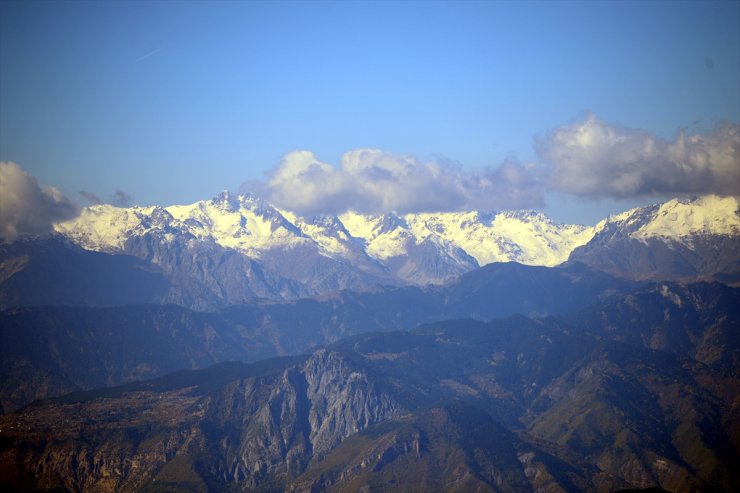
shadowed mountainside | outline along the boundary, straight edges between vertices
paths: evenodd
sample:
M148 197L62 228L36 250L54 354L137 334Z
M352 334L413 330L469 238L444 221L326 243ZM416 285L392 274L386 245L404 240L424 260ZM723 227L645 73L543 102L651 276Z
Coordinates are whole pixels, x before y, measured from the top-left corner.
M369 331L409 329L421 323L450 318L470 316L484 320L519 313L529 315L562 314L579 309L616 293L628 291L637 285L578 265L554 269L509 263L490 265L467 274L447 286L435 287L389 287L361 293L346 291L318 298L279 303L262 303L229 308L213 314L196 312L174 305L148 305L101 308L64 307L26 307L0 311L0 403L5 411L15 409L37 398L157 376L181 369L204 368L217 362L230 360L251 361L276 356L301 353L350 335Z
M0 476L6 487L36 489L60 488L72 491L275 491L356 491L361 488L450 491L611 491L624 488L660 487L670 491L734 491L740 486L733 468L740 457L739 417L733 403L737 399L738 375L717 370L691 358L585 334L553 319L533 320L517 317L485 323L469 320L434 323L411 331L355 335L304 357L263 362L258 366L234 363L112 389L83 393L29 406L21 411L0 417Z

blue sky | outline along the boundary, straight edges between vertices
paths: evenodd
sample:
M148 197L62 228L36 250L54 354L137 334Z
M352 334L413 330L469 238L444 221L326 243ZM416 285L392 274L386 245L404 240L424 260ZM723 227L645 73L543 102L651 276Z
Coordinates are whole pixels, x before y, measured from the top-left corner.
M552 135L594 121L595 130L635 137L637 145L655 136L669 148L681 128L688 134L711 135L721 122L740 123L740 2L516 2L165 2L3 2L0 6L0 161L13 161L44 185L54 185L70 198L84 204L80 190L109 201L119 189L141 204L190 203L249 182L270 192L291 151L311 151L315 166L339 167L344 153L361 148L379 149L391 156L413 156L413 163L441 163L460 175L459 185L504 177L497 167L504 161L522 163L523 169L565 166L562 153L541 150ZM615 189L572 185L572 177L544 187L545 211L557 220L589 223L610 212L677 193L705 191L658 184ZM502 200L480 202L478 191L447 202L450 206L489 205L505 208L538 204L493 188ZM339 208L344 191L321 202ZM734 134L721 145L738 149ZM595 167L590 157L581 165Z

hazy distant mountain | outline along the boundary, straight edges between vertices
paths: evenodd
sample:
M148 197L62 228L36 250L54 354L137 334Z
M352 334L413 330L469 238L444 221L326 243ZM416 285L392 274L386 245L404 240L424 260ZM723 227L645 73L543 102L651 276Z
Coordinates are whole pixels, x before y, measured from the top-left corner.
M488 323L464 320L432 324L410 331L358 335L299 358L267 361L254 365L229 364L122 387L72 395L0 417L0 482L7 489L46 489L112 491L375 491L612 491L623 488L660 487L670 491L737 491L740 483L734 469L740 457L736 414L737 377L687 357L593 336L552 319L533 320L515 317ZM728 337L736 332L736 320L717 328Z
M85 306L111 306L135 303L157 303L163 301L171 287L169 281L156 266L133 256L104 254L85 250L62 239L53 237L45 239L27 239L8 244L0 244L0 310L11 306L61 304Z
M740 205L737 197L704 196L692 199L674 199L662 204L635 209L608 218L596 225L593 239L581 246L576 247L570 256L571 260L585 263L593 267L635 278L668 279L680 279L715 278L728 282L736 283L740 281Z
M388 287L360 293L345 291L317 298L278 303L270 302L231 307L215 313L199 313L174 305L97 308L65 307L28 307L0 312L0 405L5 411L15 409L35 399L77 390L124 383L135 379L150 378L180 369L202 368L218 362L232 360L251 361L286 354L298 354L349 335L370 331L410 329L421 323L458 317L494 318L519 313L527 315L560 315L577 310L615 294L632 290L636 285L578 265L560 269L509 264L492 264L467 274L448 286L414 287Z

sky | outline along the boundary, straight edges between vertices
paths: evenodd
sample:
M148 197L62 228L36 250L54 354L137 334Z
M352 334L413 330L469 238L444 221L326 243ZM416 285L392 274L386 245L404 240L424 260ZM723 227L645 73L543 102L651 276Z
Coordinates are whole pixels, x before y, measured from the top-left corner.
M710 193L731 194L740 191L740 2L184 2L4 2L0 3L0 177L6 215L45 198L38 214L61 208L56 218L68 216L71 204L106 202L120 205L183 204L209 198L226 189L256 192L279 205L307 214L340 212L349 208L365 212L537 208L561 222L592 224L611 213L681 195Z

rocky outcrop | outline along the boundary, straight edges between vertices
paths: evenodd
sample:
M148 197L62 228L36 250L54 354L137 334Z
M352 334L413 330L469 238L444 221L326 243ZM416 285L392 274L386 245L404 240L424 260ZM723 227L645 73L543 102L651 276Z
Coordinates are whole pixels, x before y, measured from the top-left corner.
M3 440L20 440L23 445L0 452L1 481L14 488L43 489L52 486L72 491L139 491L143 485L151 483L176 456L184 456L191 469L197 469L198 480L218 490L234 484L242 492L272 484L283 484L302 473L311 461L320 459L348 437L374 424L404 414L404 409L369 376L365 367L335 352L320 350L304 363L286 368L282 373L235 380L208 397L199 397L185 389L175 392L129 392L117 400L95 400L90 406L83 403L54 404L49 408L29 408L20 420L8 416L0 425ZM32 469L20 474L30 464Z
M209 430L209 440L220 444L217 449L209 449L208 455L223 458L213 467L220 472L210 480L214 482L236 482L244 489L254 488L265 483L284 482L303 472L310 462L321 458L346 438L374 424L404 413L402 406L378 385L378 381L369 376L367 368L336 352L321 350L312 355L304 364L285 370L280 376L270 380L252 380L240 382L224 389L208 403L204 429Z

